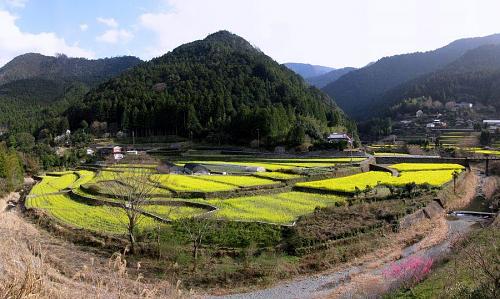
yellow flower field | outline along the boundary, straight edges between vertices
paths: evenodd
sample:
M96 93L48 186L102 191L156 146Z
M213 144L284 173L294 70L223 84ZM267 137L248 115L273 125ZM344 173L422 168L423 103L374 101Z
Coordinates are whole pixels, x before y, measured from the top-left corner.
M461 170L465 169L465 167L461 165L457 164L437 163L400 163L398 164L394 164L390 166L389 167L397 170L401 172L408 171L413 171L434 170Z

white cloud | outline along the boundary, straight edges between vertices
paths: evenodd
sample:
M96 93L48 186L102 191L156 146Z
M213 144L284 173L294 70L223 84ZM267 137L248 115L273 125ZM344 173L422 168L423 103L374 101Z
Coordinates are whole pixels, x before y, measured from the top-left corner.
M28 0L7 0L5 1L7 5L12 7L19 8L24 8Z
M487 35L500 31L497 14L500 9L500 0L468 1L444 0L378 0L349 1L341 0L254 0L250 1L216 0L207 1L193 0L166 0L168 10L164 11L145 13L138 18L141 27L155 34L156 39L147 50L147 58L163 54L179 45L193 40L200 39L213 32L225 29L242 36L263 50L267 54L281 62L294 61L326 65L335 67L350 66L361 66L385 56L409 52L430 50L443 46L447 43L462 37Z
M130 32L126 30L122 29L111 29L106 31L101 35L96 38L96 40L102 42L111 44L124 43L128 42L129 41L133 38L133 34Z
M88 24L80 24L80 25L79 27L82 32L84 32L89 28Z
M90 51L81 48L77 45L68 45L64 39L51 32L31 33L21 31L19 27L15 23L17 18L8 12L0 9L0 67L16 56L29 52L35 52L47 55L53 55L57 53L64 53L69 56L76 57L94 58L94 53Z
M119 25L117 21L113 18L106 18L98 17L97 20L100 23L112 28L117 28Z

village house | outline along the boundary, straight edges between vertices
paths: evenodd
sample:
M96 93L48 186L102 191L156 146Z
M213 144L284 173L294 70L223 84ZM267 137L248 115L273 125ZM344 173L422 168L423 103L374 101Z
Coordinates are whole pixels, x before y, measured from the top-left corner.
M327 141L330 143L333 143L338 142L345 141L350 144L352 144L352 139L345 133L332 133L327 137Z

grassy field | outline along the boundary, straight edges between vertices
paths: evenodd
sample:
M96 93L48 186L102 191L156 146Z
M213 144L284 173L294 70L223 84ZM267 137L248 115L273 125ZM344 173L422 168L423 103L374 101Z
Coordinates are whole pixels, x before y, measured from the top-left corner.
M332 195L322 195L299 192L288 192L273 195L242 197L221 200L215 199L211 200L207 200L207 202L221 209L212 216L219 218L232 220L255 221L261 221L282 224L291 223L300 216L313 212L316 207L324 207L337 204L346 204L345 198Z
M400 164L395 164L388 166L401 172L410 171L436 170L461 170L465 169L465 167L461 165L457 164L435 163L398 163Z

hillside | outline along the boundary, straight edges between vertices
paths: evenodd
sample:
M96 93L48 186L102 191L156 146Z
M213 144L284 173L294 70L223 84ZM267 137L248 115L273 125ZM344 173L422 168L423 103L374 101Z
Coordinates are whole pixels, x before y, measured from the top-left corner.
M347 68L336 69L324 74L317 76L306 78L306 81L310 84L319 88L322 88L331 83L337 80L341 77L350 72L356 70L356 68L349 67L345 67Z
M324 66L307 64L303 63L285 63L284 65L305 79L322 75L334 70L336 69L334 68Z
M0 85L19 80L37 78L53 80L63 80L78 81L89 85L93 85L107 79L115 76L127 69L140 63L142 61L136 57L128 56L91 60L83 58L70 58L64 55L58 55L57 57L47 56L35 53L29 53L16 57L0 69Z
M384 94L383 99L386 103L393 105L398 103L404 99L422 97L431 97L435 101L439 101L443 104L450 101L459 102L470 102L475 104L490 105L500 111L500 45L486 45L469 51L455 61L440 70L420 77L403 84L395 88Z
M419 76L435 71L449 64L463 55L469 50L488 44L496 44L500 43L500 34L497 34L484 37L461 39L453 42L446 46L433 51L399 55L383 58L376 62L361 69L353 71L343 76L336 81L327 85L323 89L326 93L330 95L347 114L359 119L370 115L369 107L379 105L384 105L384 98L379 96L393 88L409 80L415 79Z
M120 129L133 130L138 134L170 134L188 137L208 138L212 141L227 142L248 142L259 137L266 145L303 143L305 133L315 139L322 138L324 133L331 131L328 126L348 126L351 131L355 131L355 127L329 97L316 88L308 86L302 78L253 47L243 38L225 31L221 31L210 35L205 39L183 45L164 55L141 65L101 85L87 95L82 107L75 107L68 112L71 123L76 126L82 118L90 122L97 120L105 121Z
M80 58L72 58L62 55L56 57L46 56L40 54L30 53L16 57L0 69L0 127L8 127L12 130L19 131L34 131L49 116L54 116L59 114L69 107L71 103L80 101L89 89L106 80L120 74L128 68L135 66L141 62L137 57L120 57L91 60ZM30 122L23 121L30 118Z

